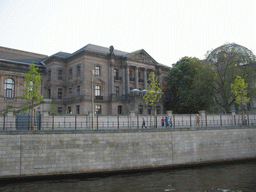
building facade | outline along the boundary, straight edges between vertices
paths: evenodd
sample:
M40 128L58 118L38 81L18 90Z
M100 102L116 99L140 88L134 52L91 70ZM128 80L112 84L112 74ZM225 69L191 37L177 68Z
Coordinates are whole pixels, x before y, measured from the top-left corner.
M73 53L68 53L60 52L48 57L44 55L36 54L5 48L0 49L0 55L1 61L0 65L1 73L0 80L1 99L5 104L0 110L4 109L8 106L19 107L24 105L24 101L19 97L23 94L19 87L25 88L24 76L29 70L29 65L34 61L37 66L42 77L42 87L41 92L45 99L51 99L56 107L58 113L85 114L85 115L95 111L96 114L109 115L128 114L132 111L138 114L151 114L152 107L145 104L142 99L142 95L147 89L147 81L150 72L154 72L158 78L161 87L164 92L167 85L166 79L170 68L157 62L143 49L129 53L117 50L112 46L109 48L89 44ZM157 111L160 115L165 112L162 100L156 104ZM18 55L23 52L23 57ZM8 65L4 64L8 61Z

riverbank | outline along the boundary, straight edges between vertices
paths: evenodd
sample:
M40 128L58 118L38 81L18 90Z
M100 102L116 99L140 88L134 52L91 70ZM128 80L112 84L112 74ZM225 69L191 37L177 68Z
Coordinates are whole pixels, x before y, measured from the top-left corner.
M213 130L173 131L167 129L139 130L92 131L20 131L0 132L0 157L1 161L0 178L68 174L86 173L109 172L161 168L176 166L190 166L199 164L256 158L256 129L252 127L243 128L235 127L232 129Z

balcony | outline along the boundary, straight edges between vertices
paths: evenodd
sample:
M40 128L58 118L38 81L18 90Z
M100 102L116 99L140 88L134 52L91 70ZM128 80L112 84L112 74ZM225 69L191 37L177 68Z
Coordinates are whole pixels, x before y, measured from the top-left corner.
M103 96L95 96L95 100L103 100Z

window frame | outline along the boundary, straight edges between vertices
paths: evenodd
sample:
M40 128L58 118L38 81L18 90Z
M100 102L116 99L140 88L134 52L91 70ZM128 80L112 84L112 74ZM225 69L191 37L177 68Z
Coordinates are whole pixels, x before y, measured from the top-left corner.
M5 95L3 95L7 98L14 98L15 96L15 82L12 78L8 78L5 80L4 91ZM11 82L6 82L9 80L11 80ZM9 87L10 86L12 87Z

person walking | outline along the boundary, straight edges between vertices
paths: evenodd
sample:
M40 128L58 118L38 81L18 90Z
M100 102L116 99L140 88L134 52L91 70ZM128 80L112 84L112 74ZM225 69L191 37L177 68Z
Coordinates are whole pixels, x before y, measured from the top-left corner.
M198 113L196 116L196 126L199 127L200 127L200 117Z
M172 127L172 117L170 117L170 122L169 120L170 126L171 129Z
M146 128L147 128L145 124L145 121L143 117L142 119L142 130L144 126Z
M162 124L162 128L164 128L164 126L165 120L163 116L161 120Z
M165 117L165 120L166 128L170 127L169 126L168 119L169 118Z

